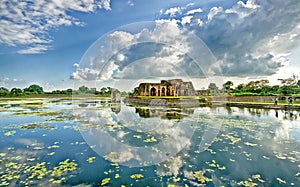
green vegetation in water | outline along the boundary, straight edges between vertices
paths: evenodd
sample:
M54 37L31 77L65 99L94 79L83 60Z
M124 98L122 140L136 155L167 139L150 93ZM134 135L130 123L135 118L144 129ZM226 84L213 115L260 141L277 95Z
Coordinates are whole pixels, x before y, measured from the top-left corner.
M55 128L55 127L44 124L40 124L32 123L33 124L29 124L21 125L20 128L26 130L39 128L40 129L51 130Z
M143 178L145 177L141 174L134 174L130 176L131 179L135 179L137 181L139 179Z
M3 134L6 136L12 136L17 132L14 130L6 132Z
M101 183L101 186L103 186L109 183L111 179L112 178L104 178Z
M256 175L252 175L251 178L249 178L246 180L238 182L237 184L241 186L249 187L253 187L258 186L258 183L257 182L263 183L266 182L262 179L260 174L254 174Z
M219 165L221 164L216 163L215 159L214 161L213 159L212 162L204 162L210 166L210 167L219 169L220 170L226 170L226 167L224 166Z
M196 171L195 173L194 171L193 177L197 179L197 181L203 184L208 182L212 181L212 179L208 179L210 178L204 176L204 172L202 171Z
M157 142L157 139L154 137L150 137L152 138L148 138L142 141L148 143L153 142Z
M89 157L87 160L88 163L93 163L95 161L96 157Z
M53 169L50 169L46 166L51 163L42 162L38 162L34 164L32 163L38 159L34 158L28 158L25 163L19 163L23 160L23 156L16 156L12 157L5 154L1 154L2 159L1 159L4 164L4 169L0 176L0 182L1 180L0 186L7 186L13 184L17 181L23 186L35 186L38 182L47 181L54 184L59 184L62 182L66 181L66 177L68 173L77 170L77 165L74 160L71 161L67 159L59 163L58 166L54 166ZM36 178L38 180L32 180Z

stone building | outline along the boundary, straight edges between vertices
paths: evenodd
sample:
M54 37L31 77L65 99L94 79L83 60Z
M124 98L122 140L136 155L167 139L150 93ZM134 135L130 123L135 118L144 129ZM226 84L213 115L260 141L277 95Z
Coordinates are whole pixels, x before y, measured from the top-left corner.
M137 87L135 88L134 93L135 96L194 96L195 94L195 90L193 86L192 82L184 82L180 79L173 79L171 80L163 80L162 79L160 83L142 83Z

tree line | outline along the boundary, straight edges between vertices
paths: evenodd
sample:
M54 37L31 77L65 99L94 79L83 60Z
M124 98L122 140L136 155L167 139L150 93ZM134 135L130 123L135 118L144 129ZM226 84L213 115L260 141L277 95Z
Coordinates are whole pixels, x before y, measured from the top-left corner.
M0 87L0 96L24 96L49 94L58 95L58 94L63 95L82 94L93 94L97 95L110 96L112 89L111 87L103 87L99 90L98 90L95 88L89 88L86 86L81 86L76 90L72 89L60 90L54 90L50 92L45 92L42 87L36 84L33 84L28 87L23 89L19 88L13 88L10 90L4 87ZM126 92L122 92L122 94L127 94Z
M215 83L209 83L208 89L211 95L217 93L223 93L221 94L227 93L228 95L239 96L267 96L290 95L300 95L300 81L297 76L294 75L286 79L278 79L281 83L280 85L276 85L270 86L268 80L261 80L251 81L244 84L240 84L235 87L232 81L228 81L223 84L221 89L217 87ZM76 90L71 89L61 90L55 90L51 92L44 92L43 88L37 84L33 84L28 87L23 89L19 88L13 88L10 90L4 87L0 87L0 96L23 96L45 94L60 94L64 95L81 94L92 94L106 96L110 96L113 88L109 87L102 87L99 91L95 88L89 88L83 85ZM132 95L132 93L122 92L122 95Z
M297 76L294 75L286 79L277 79L282 83L279 85L272 85L274 86L269 85L269 81L267 80L261 80L251 81L247 83L237 85L234 89L233 86L234 85L232 81L227 81L227 82L223 84L223 90L230 95L237 96L253 96L257 95L262 96L268 96L289 95L299 95L300 97L300 81ZM210 84L208 89L216 89L218 88L214 84Z

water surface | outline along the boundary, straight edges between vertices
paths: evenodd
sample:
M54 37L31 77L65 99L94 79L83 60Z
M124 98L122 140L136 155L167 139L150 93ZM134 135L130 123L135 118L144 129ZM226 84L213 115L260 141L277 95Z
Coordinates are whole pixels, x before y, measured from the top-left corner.
M177 108L134 106L111 104L108 100L90 101L74 100L44 99L40 104L2 104L0 108L0 186L74 186L78 185L99 186L203 186L300 186L300 119L297 111L280 111L248 108L222 107Z

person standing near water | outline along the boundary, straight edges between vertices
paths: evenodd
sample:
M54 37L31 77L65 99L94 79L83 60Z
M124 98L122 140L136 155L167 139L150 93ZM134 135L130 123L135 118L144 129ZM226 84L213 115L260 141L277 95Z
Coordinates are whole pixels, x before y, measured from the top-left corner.
M278 97L275 97L274 105L277 105L278 103Z
M292 105L293 103L293 97L289 97L288 100L288 104Z

